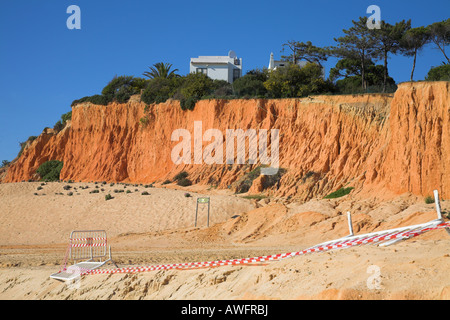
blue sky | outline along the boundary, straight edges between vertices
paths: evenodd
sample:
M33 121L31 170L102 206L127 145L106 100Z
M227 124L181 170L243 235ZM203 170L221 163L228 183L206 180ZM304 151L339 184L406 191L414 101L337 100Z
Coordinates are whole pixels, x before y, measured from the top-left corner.
M278 60L281 54L282 44L290 40L309 41L318 46L327 46L336 44L333 39L342 35L342 30L351 27L351 21L361 16L370 16L365 12L368 6L374 4L380 6L382 19L392 23L405 19L411 19L413 28L449 18L450 0L406 1L372 1L356 0L342 1L322 0L310 1L290 0L282 1L196 1L94 0L40 0L20 0L8 1L2 0L0 4L0 160L13 160L20 149L18 145L32 135L39 135L45 127L53 127L63 113L70 111L70 105L73 100L86 96L100 93L103 87L116 75L128 75L141 76L148 67L160 61L172 63L181 75L189 72L189 58L201 55L226 55L232 48L243 61L244 71L267 66L271 51ZM430 45L418 57L415 80L423 79L431 66L439 65L444 56ZM397 82L408 81L413 59L397 56L389 59L389 73ZM70 5L78 5L81 10L81 30L69 30L65 24L69 16L66 11ZM327 72L337 61L331 59L325 66Z

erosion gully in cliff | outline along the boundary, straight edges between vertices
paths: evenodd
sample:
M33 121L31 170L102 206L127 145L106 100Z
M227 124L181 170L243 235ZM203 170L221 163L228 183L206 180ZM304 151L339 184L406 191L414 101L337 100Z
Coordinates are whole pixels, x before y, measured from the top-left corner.
M192 182L207 185L215 184L218 188L229 188L257 165L209 165L205 164L175 165L170 154L177 142L171 141L172 131L182 128L194 132L194 121L201 121L203 132L211 128L224 132L228 129L279 129L279 152L280 166L285 172L278 184L269 190L273 195L300 200L307 200L316 196L323 196L345 185L355 187L355 193L375 193L384 190L397 194L408 192L418 195L427 195L437 188L444 199L450 197L450 130L449 121L450 113L449 82L410 82L400 84L395 94L372 94L310 97L301 99L251 100L201 100L192 111L182 111L177 100L151 106L145 113L145 104L135 100L125 104L112 103L107 106L81 104L72 108L72 121L59 134L47 129L34 141L10 167L2 182L17 182L33 178L39 165L48 160L59 160L65 162L60 176L62 180L146 183L170 179L182 170L187 171ZM257 178L251 191L261 192ZM144 116L149 120L145 126L140 121ZM203 140L203 148L212 142Z

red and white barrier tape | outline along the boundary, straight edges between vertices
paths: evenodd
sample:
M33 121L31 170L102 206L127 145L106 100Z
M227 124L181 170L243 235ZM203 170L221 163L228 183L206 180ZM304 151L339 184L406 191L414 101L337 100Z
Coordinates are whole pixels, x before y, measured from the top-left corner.
M81 275L90 274L104 274L127 273L132 273L175 269L180 270L184 270L231 265L242 265L261 262L277 261L288 258L305 254L343 248L348 248L354 246L383 242L396 239L401 240L408 239L419 235L431 230L446 228L450 228L450 222L441 223L430 227L426 226L421 228L409 230L397 231L375 235L371 235L366 237L361 236L357 236L352 239L347 240L344 238L337 240L335 242L320 244L301 251L257 257L238 259L188 263L168 264L148 266L129 267L110 269L81 270Z
M90 247L105 247L108 245L105 243L94 243L90 244L84 243L80 243L78 244L72 244L71 247L73 248Z
M67 262L68 262L71 249L72 248L98 247L107 247L107 238L103 237L89 237L87 238L71 238L69 239L69 243L67 247L64 259L60 267L59 273L60 272L67 272L67 270L71 270L67 266ZM82 269L81 272L84 273L91 270L86 269ZM99 241L101 242L96 242Z
M89 241L105 241L108 239L104 237L88 237L86 238L72 238L71 241L84 241L82 242Z
M76 238L70 239L71 247L75 248L84 247L88 247L95 246L93 247L107 246L107 239L102 237L98 237L94 238Z

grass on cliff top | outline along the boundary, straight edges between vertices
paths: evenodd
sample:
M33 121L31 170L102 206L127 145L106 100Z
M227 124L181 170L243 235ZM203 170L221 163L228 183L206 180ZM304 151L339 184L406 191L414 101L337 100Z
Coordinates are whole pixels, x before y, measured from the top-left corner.
M342 188L336 191L331 193L324 197L324 199L330 199L339 198L349 194L354 188L353 187L349 187L347 188Z

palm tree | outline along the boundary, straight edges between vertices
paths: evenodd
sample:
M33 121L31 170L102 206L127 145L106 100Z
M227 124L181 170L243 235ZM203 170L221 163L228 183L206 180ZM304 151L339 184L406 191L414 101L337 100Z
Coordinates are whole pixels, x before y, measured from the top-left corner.
M155 64L154 63L153 67L149 67L150 71L147 71L143 73L143 75L151 79L158 78L169 78L178 77L179 75L175 73L179 69L169 70L172 68L172 64L168 63L159 62Z

